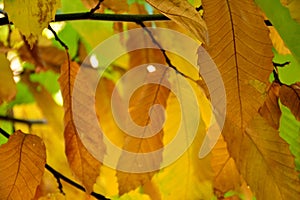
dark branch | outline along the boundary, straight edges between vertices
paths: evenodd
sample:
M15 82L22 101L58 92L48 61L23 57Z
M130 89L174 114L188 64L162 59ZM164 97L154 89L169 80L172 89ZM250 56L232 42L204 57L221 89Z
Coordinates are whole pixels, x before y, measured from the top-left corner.
M70 179L65 176L50 166L51 165L46 164L45 167L49 172L53 174L55 178L60 179L71 185L76 188L84 192L86 192L84 187ZM109 200L100 194L93 192L92 191L91 196L92 196L98 199L103 200ZM0 129L0 133L5 137L8 139L11 136L8 133L1 128Z
M47 120L43 119L34 120L30 120L20 119L12 117L6 116L1 116L0 114L0 120L10 121L12 122L16 122L23 123L28 125L39 124L46 124L47 122Z
M52 28L49 23L48 28L50 31L51 31L55 38L55 40L59 42L61 46L63 46L67 52L68 49L68 46L59 38L57 34Z
M162 47L160 43L156 40L151 32L145 25L143 22L137 22L137 24L141 26L147 33L151 39L154 44L159 48L163 55L167 64L169 64L167 65L176 71L176 72L184 77L189 79L193 81L193 82L197 82L197 80L195 80L192 78L186 75L177 69L176 66L174 66L171 62L171 61L166 53L165 49Z
M100 4L105 0L99 0L96 6L90 10L90 14L93 14L96 10L100 9Z
M56 14L55 19L53 22L67 21L80 20L90 20L111 21L118 21L129 22L148 21L157 21L168 20L170 19L165 16L160 14L148 15L144 15L124 14L107 14L95 13L91 14L88 12L84 12L82 13L78 13L60 14ZM9 21L7 17L2 17L4 18L0 18L0 25L5 25L9 24Z
M55 15L55 19L53 22L67 21L80 20L90 20L111 21L116 21L131 22L135 22L156 21L161 21L170 20L169 18L161 14L146 15L126 14L105 14L97 13L83 12L81 13L75 13L61 14L57 14ZM10 23L7 16L0 18L0 25L6 25ZM268 20L264 20L264 21L267 26L272 26L271 22Z

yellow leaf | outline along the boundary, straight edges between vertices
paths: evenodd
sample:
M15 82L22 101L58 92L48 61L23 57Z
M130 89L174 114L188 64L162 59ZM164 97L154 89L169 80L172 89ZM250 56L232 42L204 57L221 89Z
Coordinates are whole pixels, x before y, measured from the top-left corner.
M8 13L9 21L14 23L14 24L21 32L25 37L31 47L36 41L41 34L44 28L47 28L49 23L54 19L57 8L60 6L60 0L4 0L4 10Z
M75 62L66 61L61 68L61 75L59 81L62 93L64 103L65 115L64 119L65 127L64 133L65 143L66 147L65 148L66 155L70 166L72 170L78 179L82 182L86 189L87 193L91 193L93 189L93 186L99 173L101 164L97 159L93 157L83 144L77 130L74 120L74 115L76 115L80 118L82 123L90 123L88 115L83 113L90 113L89 110L85 109L85 112L80 113L76 112L73 112L72 102L73 100L72 98L76 75L77 75L79 69L79 65ZM91 92L88 87L86 87L85 83L88 80L83 80L80 90L82 96L91 97L85 95L91 95ZM105 147L101 139L97 145L98 146L99 154L104 155ZM84 130L85 134L92 137L96 133L94 129L92 129L96 127L92 126L89 130ZM82 102L80 96L77 100L83 107L87 102Z
M298 82L289 86L285 85L282 85L279 92L279 97L282 104L288 107L294 115L297 120L300 121L300 83Z
M187 30L188 30L195 35L197 39L204 43L208 43L209 39L208 41L207 28L205 22L202 18L201 16L191 4L189 4L187 0L146 0L146 1L165 15L169 18L182 26Z
M273 26L270 26L268 27L270 31L270 37L272 41L274 47L279 54L288 55L286 54L291 54L290 50L287 48L284 42L281 37L277 31Z
M13 78L13 74L10 68L10 63L7 59L5 55L6 54L0 53L0 86L1 84L0 91L0 104L4 101L8 101L12 100L15 96L17 91L16 86L16 85Z
M213 189L212 185L213 177L213 171L211 167L211 156L209 155L202 159L198 158L199 151L206 133L206 130L204 121L200 121L197 133L192 143L189 147L175 162L164 168L160 172L154 176L153 181L158 185L163 199L211 199L213 195ZM181 114L182 110L176 96L172 92L167 102L167 106L166 110L168 118L164 127L164 131L165 135L164 140L164 147L178 134L178 127L180 124L187 127L184 128L185 132L178 145L188 145L189 141L188 127L195 121L186 117L190 113ZM195 108L200 110L202 115L211 115L201 109L209 107L209 103L204 94L203 95L199 89L195 91L198 98L199 107ZM168 159L168 155L164 154L163 159ZM181 91L183 95L186 94L182 91Z
M9 139L8 142L0 147L0 195L1 199L31 199L34 197L37 186L40 184L44 171L44 167L46 162L46 150L43 141L38 137L34 135L25 134L20 131L16 131Z
M248 123L264 101L264 93L261 93L261 89L256 87L257 84L252 85L254 81L267 85L269 76L273 69L272 60L273 56L272 51L272 44L269 35L268 28L264 25L264 20L254 2L245 0L234 0L230 1L222 0L203 0L204 18L207 24L210 39L210 43L206 48L212 58L218 67L223 79L227 96L226 98L227 106L227 122L241 130L245 128Z

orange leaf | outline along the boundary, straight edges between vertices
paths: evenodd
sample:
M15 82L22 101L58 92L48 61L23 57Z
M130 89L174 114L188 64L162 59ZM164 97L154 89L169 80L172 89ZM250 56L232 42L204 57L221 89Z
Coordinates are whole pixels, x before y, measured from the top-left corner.
M280 87L279 96L280 100L282 103L282 104L288 107L294 115L299 122L300 120L300 82L297 82L297 83L290 85L292 86L282 85L281 89Z
M261 91L261 85L268 85L268 78L273 69L272 62L272 45L269 36L268 28L264 25L264 20L254 2L245 0L234 0L230 1L222 0L203 0L204 18L207 24L210 41L210 45L206 46L206 49L220 70L224 83L227 96L227 116L230 121L230 126L235 125L240 129L245 128L247 124L258 110L264 101L264 91Z
M61 89L64 102L65 115L64 119L65 127L64 134L66 147L65 148L66 155L70 166L72 170L75 174L78 179L82 182L86 189L87 193L91 193L93 189L93 185L96 181L97 176L99 175L101 163L96 159L90 153L83 144L76 128L75 125L73 116L76 115L79 117L82 123L90 123L89 118L89 110L84 107L89 102L81 102L82 96L91 95L91 91L89 89L85 84L86 80L83 81L81 87L81 97L75 99L81 103L86 112L78 113L73 112L72 101L72 96L74 87L75 79L79 69L79 65L75 62L66 61L61 68L61 75L59 81ZM88 130L83 130L88 137L88 138L93 137L93 133L95 133L94 126L90 126L92 127ZM103 143L102 138L100 138L99 144L97 144L99 152L105 152L105 147ZM86 97L90 98L89 96Z
M169 18L185 28L187 30L188 30L195 35L197 39L198 39L202 42L207 43L208 41L207 28L205 22L195 8L185 0L146 0L146 1L165 15Z
M141 87L135 92L131 98L129 110L133 120L136 124L147 128L144 128L144 134L147 134L150 130L147 126L150 121L151 116L155 114L149 110L153 105L157 104L161 105L165 107L166 103L169 93L169 89L159 85L152 84L148 84ZM163 143L162 139L163 135L163 130L161 130L153 136L147 138L143 138L142 134L139 138L128 135L125 138L125 143L123 149L127 151L139 154L152 152L157 150L163 147ZM134 189L139 186L145 184L150 181L155 172L139 173L130 173L118 171L117 174L119 185L119 193L122 194ZM122 154L119 161L119 165L122 164L122 165L126 164L130 166L137 165L143 166L144 165L150 165L158 169L161 161L162 161L162 155L153 157L150 162L149 159L141 160L128 160L128 158ZM154 119L155 121L150 122L156 124L161 124L162 118L159 117Z
M279 108L278 101L279 93L280 89L280 85L278 83L274 82L273 82L268 92L268 96L265 101L263 105L259 110L259 114L260 113L262 117L264 117L269 124L276 129L280 128L279 127L279 123L281 114L280 106Z
M43 141L37 136L29 134L25 134L20 131L16 131L9 139L8 142L0 147L0 195L1 199L31 199L34 197L37 187L40 183L44 172L44 167L46 163L46 150Z

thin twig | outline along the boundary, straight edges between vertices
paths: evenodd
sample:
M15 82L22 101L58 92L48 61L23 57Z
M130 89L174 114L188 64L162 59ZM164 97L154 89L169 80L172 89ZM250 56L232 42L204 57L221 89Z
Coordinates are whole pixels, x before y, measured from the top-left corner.
M62 180L76 188L84 192L86 192L84 187L81 185L68 178L59 172L54 169L54 168L47 164L46 163L45 167L49 172L53 174L53 176ZM92 196L98 199L103 200L110 200L100 194L93 192L92 191L91 196ZM11 136L6 131L1 128L0 129L0 133L5 137L8 139Z
M92 14L97 10L100 9L100 4L105 0L99 0L96 6L95 7L91 9L89 13Z
M55 40L59 42L61 46L62 46L66 49L64 50L68 50L68 46L59 38L57 34L52 28L49 23L48 28L50 31L51 31L55 38Z
M46 124L47 122L47 120L45 119L30 120L20 119L8 116L4 116L0 115L0 120L2 120L14 122L23 123L28 125L39 124Z
M176 72L186 78L191 80L192 81L197 83L197 80L194 79L187 75L186 75L177 69L177 67L172 64L171 61L166 53L165 49L161 46L161 45L154 37L151 31L146 27L144 23L140 21L141 22L137 22L137 24L141 26L147 33L151 39L154 44L159 48L163 55L167 64L169 64L167 65L176 71Z

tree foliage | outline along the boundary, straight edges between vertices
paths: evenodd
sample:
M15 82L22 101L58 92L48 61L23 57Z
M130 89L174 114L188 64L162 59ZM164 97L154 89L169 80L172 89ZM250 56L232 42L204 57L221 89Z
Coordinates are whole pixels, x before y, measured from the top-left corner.
M4 6L0 20L0 128L0 199L185 199L300 199L300 193L300 63L299 44L300 30L298 7L298 0L188 0L80 0L50 0L33 1L5 0L0 3ZM189 46L169 36L152 33L151 28L161 27L177 31L192 38L209 53L212 59L207 65L215 62L225 85L226 97L219 97L220 101L226 98L226 117L224 127L220 127L212 107L211 98L220 88L209 91L207 85L216 83L216 77L205 82L200 72L181 56L163 49L165 44L185 51ZM146 64L151 68L151 63L162 63L175 73L161 72L161 78L150 72L143 75L144 84L133 91L127 106L120 103L114 104L116 111L127 110L132 120L126 122L126 116L118 116L128 126L132 122L142 128L143 134L149 134L158 125L164 124L155 134L148 137L137 137L135 131L128 133L115 120L115 111L111 105L112 99L119 101L131 91L122 78L128 72ZM152 45L159 48L136 49L118 57L102 72L97 71L94 66L104 66L112 52L98 59L92 50L99 44L114 34L143 27L143 35L119 34L118 41L121 48L127 50L134 49L136 44ZM135 157L129 161L126 152L145 154L167 146L173 141L181 124L184 134L177 145L189 146L177 160L164 168L159 167L170 156L165 151L154 155L150 161ZM209 129L215 133L222 132L211 152L203 158L199 158L199 151ZM189 145L191 128L197 120L191 113L184 113L180 99L186 95L192 109L201 113L195 137ZM137 173L117 170L124 163L129 169L137 165L155 167L154 171ZM201 69L201 49L191 55ZM187 81L195 96L189 96L187 86L179 85L181 78ZM167 77L166 85L148 83L149 79L160 81ZM115 166L107 166L101 161L114 158ZM159 115L154 107L159 104L164 110L164 115ZM166 86L176 83L179 95ZM84 67L88 74L81 80L79 74ZM118 153L111 148L109 141L123 151ZM73 98L75 86L79 92L80 98ZM97 135L98 123L105 136ZM74 103L79 104L80 113L74 111ZM88 128L80 129L75 124L79 122ZM90 82L96 83L96 88L91 87ZM193 97L198 105L193 107ZM97 81L98 72L103 76ZM134 80L126 81L135 85Z

